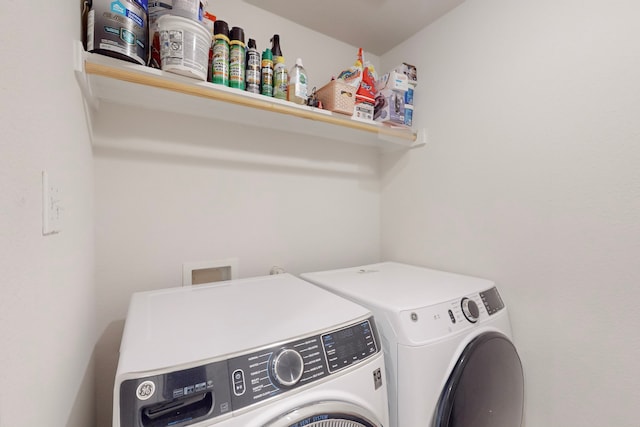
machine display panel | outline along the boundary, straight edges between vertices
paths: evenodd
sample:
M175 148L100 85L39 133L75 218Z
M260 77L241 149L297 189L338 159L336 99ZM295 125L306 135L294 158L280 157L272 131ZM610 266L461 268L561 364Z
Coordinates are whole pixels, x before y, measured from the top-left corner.
M479 293L482 300L489 315L493 315L504 307L504 304L500 296L496 287L494 287L486 291Z
M342 369L358 361L377 353L378 349L373 328L369 319L358 324L336 331L322 335L322 343L327 359L329 371L332 372Z

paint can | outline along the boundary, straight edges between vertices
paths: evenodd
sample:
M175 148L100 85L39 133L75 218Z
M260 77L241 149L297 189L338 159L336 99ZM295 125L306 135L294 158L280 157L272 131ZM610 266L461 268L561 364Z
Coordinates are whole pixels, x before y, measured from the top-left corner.
M158 20L158 24L162 70L206 81L209 52L211 37L209 30L202 23L187 18L171 15L163 15Z
M149 49L148 44L148 0L93 0L87 16L87 51L102 54L145 65L148 59Z

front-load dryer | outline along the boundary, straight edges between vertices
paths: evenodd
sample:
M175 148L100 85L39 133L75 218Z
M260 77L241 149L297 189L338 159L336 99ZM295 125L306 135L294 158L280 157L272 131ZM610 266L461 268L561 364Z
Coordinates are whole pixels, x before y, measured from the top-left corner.
M392 262L336 270L303 274L302 278L366 306L373 312L380 331L387 362L391 427L521 427L523 417L524 380L521 362L513 342L507 309L494 283L487 280Z
M163 427L202 426L229 427L388 427L388 406L384 359L372 314L368 309L288 274L281 274L212 284L136 293L131 298L121 345L114 389L113 427Z

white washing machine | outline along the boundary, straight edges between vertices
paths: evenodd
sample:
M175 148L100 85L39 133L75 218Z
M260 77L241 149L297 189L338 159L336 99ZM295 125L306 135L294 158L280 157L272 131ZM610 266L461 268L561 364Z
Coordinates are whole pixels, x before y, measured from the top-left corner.
M373 313L380 331L387 362L391 427L518 427L522 426L524 382L521 362L511 338L511 330L507 309L494 283L487 280L391 262L336 270L303 274L303 278L368 307Z
M227 427L388 427L388 406L384 359L372 314L368 309L288 274L282 274L203 285L137 293L132 296L122 339L114 389L113 427L159 427L204 426Z

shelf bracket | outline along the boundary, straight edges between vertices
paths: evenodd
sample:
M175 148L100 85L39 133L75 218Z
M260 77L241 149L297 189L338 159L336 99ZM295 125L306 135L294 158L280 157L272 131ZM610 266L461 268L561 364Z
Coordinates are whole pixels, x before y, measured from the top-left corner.
M428 132L426 128L420 128L417 133L417 137L415 143L412 147L412 148L421 147L427 144L428 142Z
M85 72L85 52L82 43L74 42L73 55L74 53L73 64L74 72L83 98L83 102L89 136L92 144L94 143L93 120L98 107L98 99L94 97L88 79L90 78Z

